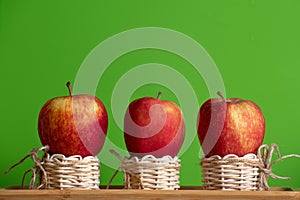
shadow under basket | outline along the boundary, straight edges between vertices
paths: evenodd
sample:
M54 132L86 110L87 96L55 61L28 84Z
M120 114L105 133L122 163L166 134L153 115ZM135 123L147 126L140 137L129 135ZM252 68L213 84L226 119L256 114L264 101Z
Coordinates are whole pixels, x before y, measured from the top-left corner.
M202 172L202 181L204 185L204 189L211 190L229 190L254 191L261 190L260 185L260 173L259 168L260 164L259 160L255 154L248 154L242 157L237 156L232 154L230 154L223 157L223 158L217 155L212 156L208 158L202 158L201 162Z
M47 177L41 177L46 183L45 189L61 189L59 190L68 189L99 189L99 185L100 183L99 179L100 173L100 165L99 161L97 157L89 156L82 158L81 156L77 155L67 157L61 154L55 154L51 155L47 154L43 160L43 165L45 172L46 170Z
M178 157L173 158L169 156L165 156L161 158L157 158L151 155L147 155L139 159L138 157L125 158L122 163L122 167L124 175L125 189L133 189L156 190L176 190L180 188L179 183L179 171L181 167Z

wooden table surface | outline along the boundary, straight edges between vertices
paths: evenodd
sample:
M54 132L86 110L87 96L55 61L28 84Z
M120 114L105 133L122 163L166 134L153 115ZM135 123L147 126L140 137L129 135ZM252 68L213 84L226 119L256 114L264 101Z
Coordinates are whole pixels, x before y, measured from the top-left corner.
M102 200L106 199L119 200L129 200L150 199L154 200L167 199L175 199L190 200L195 199L199 200L203 199L208 200L234 200L241 199L245 200L249 199L258 200L283 200L296 199L300 200L300 191L285 191L285 189L279 189L273 188L272 191L211 191L199 189L191 187L187 187L180 190L175 191L159 190L154 191L138 190L111 189L107 190L106 189L94 190L31 190L9 189L0 190L0 200L28 200L26 199L39 200L43 199L47 200L54 199L87 200Z

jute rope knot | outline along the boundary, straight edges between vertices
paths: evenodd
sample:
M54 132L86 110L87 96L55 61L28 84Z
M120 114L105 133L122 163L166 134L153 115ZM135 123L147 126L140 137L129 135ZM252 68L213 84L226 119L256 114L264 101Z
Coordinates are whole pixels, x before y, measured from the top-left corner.
M271 144L269 148L269 146L265 144L260 146L257 153L257 156L260 162L259 168L261 173L260 174L260 188L264 190L268 190L269 188L268 181L268 177L280 179L284 180L288 180L291 178L289 177L285 177L279 176L273 173L272 171L272 167L278 162L287 158L294 157L300 158L300 155L296 154L290 154L283 156L280 155L280 153L279 148L277 144ZM272 162L272 157L274 153L274 151L275 151L278 158Z
M34 166L29 169L23 174L22 181L22 189L24 186L24 180L27 174L31 171L32 175L29 185L29 189L37 189L46 188L48 180L47 179L47 174L43 166L44 163L43 162L44 159L47 155L49 150L49 146L43 146L39 148L33 148L30 152L29 154L28 154L18 162L5 171L4 174L6 174L8 173L14 168L23 162L28 158L30 157L33 161L34 162ZM38 153L40 152L44 152L42 157L41 159ZM37 176L39 176L39 180L36 186L35 185Z

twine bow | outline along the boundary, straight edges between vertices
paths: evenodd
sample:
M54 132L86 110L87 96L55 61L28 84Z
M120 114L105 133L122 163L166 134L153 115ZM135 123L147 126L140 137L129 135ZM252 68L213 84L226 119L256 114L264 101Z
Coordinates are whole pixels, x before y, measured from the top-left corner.
M24 180L27 174L31 171L32 175L29 185L29 189L37 189L46 188L47 182L47 174L43 166L43 160L49 150L49 146L43 146L39 148L33 148L29 154L28 154L18 162L5 171L4 174L6 174L8 173L14 168L23 162L28 158L31 157L35 165L31 168L24 172L22 179L22 189L24 186ZM40 160L38 153L42 151L45 152ZM35 186L36 179L39 174L39 181L37 186Z
M260 164L259 168L261 172L260 175L260 188L267 190L269 189L268 181L268 177L280 179L284 180L288 180L291 178L289 177L285 177L279 176L273 173L272 171L272 167L277 163L280 161L290 157L295 157L300 158L300 155L296 154L290 154L283 156L280 155L280 152L278 147L277 144L271 144L269 148L269 146L265 144L266 145L262 145L259 147L257 155L260 162ZM272 162L272 158L274 151L274 149L276 153L278 158Z

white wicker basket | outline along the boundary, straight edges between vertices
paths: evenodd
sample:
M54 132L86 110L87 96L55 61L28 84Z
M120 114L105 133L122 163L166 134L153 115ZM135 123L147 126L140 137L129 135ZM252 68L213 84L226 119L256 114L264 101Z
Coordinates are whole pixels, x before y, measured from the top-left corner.
M90 156L82 158L82 157L78 155L67 157L61 154L57 154L51 155L47 154L43 161L43 166L47 174L46 189L62 189L60 190L67 189L99 189L99 185L100 183L99 179L100 173L100 165L99 161L97 157Z
M178 157L173 158L169 156L165 156L161 158L157 158L151 155L147 155L139 159L138 157L125 158L122 163L122 169L124 173L125 189L133 189L156 190L176 190L180 188L179 183L179 170L181 166Z
M255 191L260 189L260 172L259 168L260 164L259 160L255 154L248 154L242 157L231 154L222 157L216 155L208 158L202 158L201 162L203 182L205 189L212 190L244 190Z

